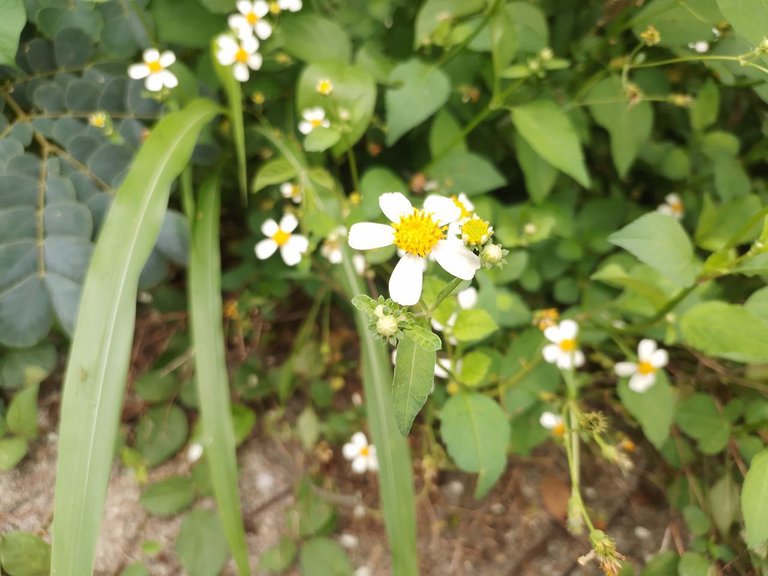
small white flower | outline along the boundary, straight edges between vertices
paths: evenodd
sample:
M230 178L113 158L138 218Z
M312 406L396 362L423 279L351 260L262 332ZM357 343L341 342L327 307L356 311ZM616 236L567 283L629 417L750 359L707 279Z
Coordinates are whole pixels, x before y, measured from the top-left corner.
M643 393L653 386L656 380L656 372L668 364L668 354L666 350L658 348L657 344L654 340L648 339L642 339L638 345L638 363L628 361L616 363L614 367L615 373L620 377L629 377L629 388L635 392L639 393Z
M288 182L284 182L280 187L280 191L283 197L292 201L297 204L301 203L303 196L302 189L300 185L296 183Z
M250 76L250 70L260 70L262 63L262 56L257 51L259 47L259 42L254 36L250 35L236 39L226 33L217 37L216 42L216 56L217 60L222 66L233 66L233 74L236 79L241 82L246 82Z
M684 205L679 195L675 193L671 193L666 195L664 203L658 206L657 211L662 214L671 216L679 220L683 218L684 214Z
M173 52L164 50L161 54L157 49L152 48L144 51L142 57L143 63L129 65L128 74L132 79L144 79L144 84L146 89L152 92L159 92L165 87L170 89L175 88L178 84L178 80L174 74L166 69L175 62L175 56Z
M435 364L434 369L434 376L438 378L444 379L448 379L450 377L450 373L453 369L452 362L447 358L442 358L438 357ZM461 367L461 361L459 361L456 368L457 372ZM434 390L434 382L432 388Z
M296 12L301 10L303 5L301 0L272 0L269 4L270 12L274 15L278 15L281 11L285 11Z
M193 463L197 461L202 457L204 450L202 445L197 442L190 444L187 450L187 458L188 462Z
M447 341L453 345L459 343L452 333L458 316L458 311L452 314L446 321L445 326L433 318L431 322L432 327L437 331L445 333ZM460 310L467 310L475 307L478 300L478 292L474 287L470 287L457 293L457 299Z
M321 107L315 107L304 110L302 113L303 120L299 123L298 128L302 134L307 135L311 133L315 128L322 127L329 128L331 124L329 120L326 117L325 110Z
M705 41L700 41L696 42L688 43L688 47L698 53L702 54L708 52L710 48L709 42Z
M340 264L343 259L342 242L346 240L347 235L347 231L344 226L340 226L330 233L323 243L320 250L321 254L333 264Z
M578 324L572 320L563 320L557 325L547 327L544 331L544 336L552 343L545 346L543 350L543 358L549 363L556 364L558 368L565 370L582 366L585 361L584 353L578 348L577 337L579 329Z
M378 470L378 463L375 446L369 444L367 438L363 432L356 432L352 437L349 443L344 444L342 451L344 458L352 462L351 466L353 471L359 474L366 472L367 470L374 471Z
M255 34L259 38L263 40L269 38L272 33L272 26L264 18L270 11L270 5L264 0L240 0L235 4L239 13L230 15L228 19L228 25L241 38Z
M565 432L565 425L562 416L559 415L552 412L547 411L542 413L539 420L541 426L551 431L556 436L562 437Z
M379 199L380 208L392 224L384 224L367 222L354 224L349 231L349 245L359 251L393 245L405 252L395 267L389 281L389 290L391 299L404 306L416 304L421 296L425 259L431 255L449 274L464 280L471 280L480 266L480 258L464 246L461 240L447 235L449 224L458 219L462 211L448 198L432 196L425 200L423 209L415 209L404 195L398 192L383 193Z
M282 218L279 225L272 219L266 220L261 227L261 231L267 238L257 243L255 247L256 256L262 260L268 258L279 248L281 256L285 263L290 266L296 265L308 248L308 241L306 237L292 233L298 225L298 219L291 213L286 213Z

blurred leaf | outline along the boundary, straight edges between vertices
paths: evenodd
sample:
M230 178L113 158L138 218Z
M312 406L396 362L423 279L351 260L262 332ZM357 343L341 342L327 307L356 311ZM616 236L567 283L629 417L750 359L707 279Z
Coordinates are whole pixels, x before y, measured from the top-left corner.
M673 552L662 552L652 557L646 564L640 576L678 576L678 568L679 558L677 554Z
M713 399L708 395L701 393L695 393L679 402L675 416L675 421L686 434L697 440L699 449L705 454L716 454L725 448L728 442L730 431L730 427L728 422L717 408Z
M431 37L434 31L446 22L452 23L457 19L473 14L482 10L485 4L484 0L428 0L421 5L415 21L414 50L423 45L428 45L434 43Z
M314 492L309 479L304 479L300 486L295 509L298 517L298 532L300 536L305 538L322 533L326 533L331 526L335 519L334 511L328 502Z
M349 560L342 547L334 541L328 538L313 538L302 545L299 556L299 562L302 576L353 576L353 570Z
M227 542L218 515L215 511L203 510L196 510L187 514L182 521L175 546L176 555L189 576L213 576L219 573L224 567L229 556Z
M294 166L284 158L277 158L265 162L259 169L254 178L251 191L254 193L258 192L268 186L279 184L289 181L296 177L298 172Z
M55 348L50 343L41 343L37 347L15 350L7 350L0 359L0 388L20 388L26 384L33 384L41 381L47 377L56 366L57 356ZM33 375L37 378L30 381L29 375Z
M469 195L479 194L503 187L507 182L505 178L498 170L494 164L484 157L474 153L458 150L454 150L434 163L427 172L428 176L438 181L446 195L457 194L463 192Z
M14 397L8 409L6 420L8 428L11 432L28 440L32 440L36 438L38 433L37 412L37 404L39 385L34 384L18 392Z
M188 420L182 409L174 405L169 407L161 406L151 408L143 415L136 428L136 447L145 459L148 466L153 467L173 457L186 442L188 434Z
M745 530L745 541L750 548L756 548L768 539L768 448L764 450L752 458L749 470L745 477L741 495L741 510L744 518Z
M20 35L23 28L26 22L26 14L25 3L21 0L0 0L0 13L4 16L0 21L0 65L9 66L14 66Z
M720 99L718 86L709 78L700 89L696 97L694 106L690 113L692 126L695 130L702 131L713 124L718 119Z
M320 434L320 421L316 413L310 406L306 406L297 419L296 424L296 428L303 447L305 451L310 451L316 444Z
M768 0L752 0L747 3L743 0L716 0L722 14L737 34L746 40L753 47L757 47L765 39L768 28Z
M642 394L629 390L628 379L621 379L618 385L617 391L623 405L641 425L644 434L653 445L660 449L668 439L675 412L676 397L669 383L665 372L660 370L657 374L655 384Z
M190 506L195 501L195 485L189 477L174 476L151 484L144 490L140 497L139 502L147 511L154 515L161 516L168 516L176 514Z
M762 203L757 195L749 194L718 204L714 203L709 196L704 196L702 209L694 237L697 244L707 250L714 251L722 249L728 246L731 239L741 230L745 223L762 208ZM760 234L760 223L757 223L752 229L740 237L739 244L749 243Z
M249 437L256 423L256 414L254 410L242 404L232 404L232 416L235 441L238 446Z
M460 392L449 399L444 406L440 414L441 422L440 432L449 454L463 471L479 473L474 497L479 499L485 496L502 474L506 466L507 445L510 435L510 427L506 414L495 401L480 394Z
M680 559L678 566L678 576L716 576L717 572L716 568L710 564L706 557L696 552L686 552Z
M728 535L730 528L738 518L739 506L739 487L733 479L730 473L726 472L710 489L707 494L707 498L710 510L716 526L721 535L725 537Z
M453 328L453 335L461 342L471 342L483 339L493 333L498 329L498 325L488 312L482 309L460 310Z
M388 129L386 139L387 145L391 146L410 130L428 118L444 105L450 94L450 79L438 68L424 63L416 58L395 66L388 79L391 87L387 90L385 99Z
M164 402L173 398L179 391L180 385L173 374L164 374L159 371L151 371L144 374L133 383L134 392L141 398L147 402L156 403Z
M141 562L137 562L129 565L121 572L120 576L150 576L150 575L146 567Z
M334 146L340 140L341 135L338 131L331 128L327 128L321 126L313 129L304 139L304 149L309 152L322 152Z
M15 467L24 457L27 453L28 449L28 442L23 438L15 437L0 439L0 471L8 471Z
M405 436L410 431L413 421L425 403L434 385L434 368L436 360L435 349L426 348L418 343L413 329L405 332L398 345L392 388L392 399L394 406L396 420L401 433Z
M545 200L552 190L557 179L558 171L532 148L530 144L521 136L519 132L515 132L514 139L514 144L516 152L516 157L525 178L526 191L534 203L539 204Z
M283 40L283 47L286 52L299 59L308 62L316 62L326 60L339 60L349 62L351 54L351 47L349 39L343 28L336 22L316 15L307 13L294 16L281 21L279 27L274 33Z
M448 152L452 149L455 151L467 152L468 148L462 136L462 129L452 114L445 107L436 114L431 126L429 137L429 145L430 153L433 158ZM455 141L452 147L449 146Z
M297 554L297 546L290 538L283 537L278 544L265 550L259 559L259 568L270 572L281 573L287 570L293 563Z
M687 527L690 532L700 537L709 531L710 525L709 519L702 509L695 505L688 505L682 510L684 519Z
M488 353L482 350L474 350L463 356L461 360L461 367L458 377L461 382L468 386L477 387L484 383L484 381L492 365L493 359Z
M511 117L516 128L534 151L550 164L572 177L583 186L587 188L591 185L578 137L569 117L554 102L547 100L538 100L511 108Z
M742 306L715 301L711 301L696 305L685 312L680 321L680 327L685 343L709 355L745 363L768 362L768 351L764 344L768 339L768 323L766 323Z
M154 0L150 5L150 9L156 29L159 42L163 44L174 44L186 48L206 48L211 39L227 28L226 18L212 14L200 5L197 1L181 2L174 0ZM234 6L231 2L228 11L234 11Z
M0 537L0 563L4 572L11 576L49 576L51 563L51 552L50 545L34 534L23 532L8 532Z

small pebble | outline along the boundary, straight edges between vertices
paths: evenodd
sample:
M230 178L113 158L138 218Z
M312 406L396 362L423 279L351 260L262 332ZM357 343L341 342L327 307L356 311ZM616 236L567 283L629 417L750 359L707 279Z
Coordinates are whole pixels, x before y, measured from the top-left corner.
M341 545L343 547L351 550L357 548L359 544L359 540L357 536L349 533L342 533L339 538L339 542Z

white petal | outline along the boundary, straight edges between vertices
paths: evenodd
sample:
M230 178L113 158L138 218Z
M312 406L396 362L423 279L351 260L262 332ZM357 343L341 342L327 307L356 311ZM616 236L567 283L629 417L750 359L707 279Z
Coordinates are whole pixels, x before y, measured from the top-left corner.
M228 25L232 30L236 32L238 36L245 36L252 33L252 30L247 20L243 15L239 14L233 14L228 17Z
M658 206L657 211L662 214L664 215L671 216L675 216L675 214L670 206L666 204L662 204Z
M561 352L555 364L561 369L565 370L569 370L574 367L575 363L575 354L569 353L565 353Z
M301 249L301 245L295 245L292 241L296 237L292 236L280 249L281 256L287 266L294 266L300 262L303 254Z
M314 107L306 109L301 113L303 118L308 121L317 120L321 120L325 117L325 113L323 107Z
M233 57L238 50L239 46L238 42L231 36L227 34L222 34L217 37L215 43L217 48L221 51L226 51L227 53L231 53Z
M434 368L434 376L438 378L445 379L449 378L449 373L448 371L452 368L450 360L441 358L437 359Z
M367 458L361 455L355 458L352 463L351 467L354 472L360 474L364 473L368 467L368 463Z
M578 349L573 352L573 361L574 367L580 367L584 365L585 361L585 356L583 352L579 349Z
M240 44L241 48L250 54L255 53L259 48L259 40L252 34L250 33L240 38Z
M312 131L314 127L309 121L303 121L305 120L301 121L300 121L298 125L298 129L302 134L307 135L312 132Z
M556 325L548 326L543 332L544 336L551 342L558 343L565 338L561 334L560 326Z
M270 218L263 222L261 226L261 232L266 236L271 238L278 231L279 227L275 220Z
M560 322L560 333L561 339L570 340L575 339L578 334L579 329L578 325L574 320L567 319Z
M297 234L293 234L288 240L284 246L290 250L298 252L300 256L307 252L309 245L308 239L305 236Z
M255 247L255 251L257 258L263 260L269 258L277 250L278 246L276 242L272 238L267 238L257 243Z
M239 62L236 62L233 67L233 74L236 80L240 82L245 82L249 79L250 73L247 65Z
M129 66L127 72L130 78L135 79L141 79L147 77L150 73L148 66L142 63L137 64L133 64Z
M164 51L159 57L159 62L162 67L166 68L172 65L176 60L175 54L170 51Z
M670 193L665 196L665 202L670 205L681 204L682 202L681 198L678 194L674 193Z
M268 3L264 0L255 0L253 3L253 10L255 14L261 18L265 16L269 11L269 7Z
M554 413L548 411L541 414L539 421L542 427L551 430L555 428L558 425L562 423L562 417Z
M284 182L279 188L281 193L284 198L290 198L293 194L294 185L290 182Z
M145 85L146 89L152 92L157 92L163 89L163 78L161 74L151 74L145 78Z
M557 344L548 344L542 349L542 354L546 362L551 363L556 363L561 354L561 350Z
M414 305L418 302L421 294L423 278L423 259L409 254L400 259L393 271L389 281L389 293L393 301L403 306Z
M145 63L148 62L153 62L159 60L160 54L158 50L154 48L149 48L144 51L142 57Z
M247 61L247 66L253 70L258 70L261 68L263 61L261 54L257 53L253 53L255 54L250 55Z
M361 276L365 273L366 265L366 261L364 257L360 254L354 254L352 257L352 263L356 273Z
M389 225L377 223L364 222L352 225L349 231L348 242L349 246L358 250L365 250L379 248L394 244L394 229Z
M640 361L648 361L653 354L657 348L657 344L654 340L650 339L642 339L638 345L638 357Z
M266 39L270 37L272 33L272 27L267 21L261 20L256 23L255 30L256 35L261 39Z
M371 471L378 471L378 459L376 449L372 444L369 448L368 465L368 469Z
M435 319L433 317L431 320L431 324L434 330L439 332L443 332L445 328L446 327Z
M470 287L466 289L461 291L457 293L457 298L459 305L462 309L470 309L475 307L477 303L478 299L478 291L474 287Z
M662 349L657 349L652 355L649 360L650 364L655 368L662 368L667 365L668 361L668 354L666 350Z
M335 249L330 252L327 257L329 261L333 264L340 264L343 259L343 252L339 249Z
M237 10L242 14L245 15L253 11L253 4L248 0L238 0L236 3Z
M636 373L629 379L629 388L633 391L639 393L643 393L649 389L655 382L655 374L644 374Z
M355 432L351 438L351 442L355 444L359 449L364 448L368 446L368 442L367 437L363 432L359 431Z
M176 76L171 72L166 69L158 74L161 78L162 83L169 89L175 88L178 84L178 80Z
M630 362L619 362L614 365L614 370L618 377L627 377L631 376L637 372L638 366L636 363Z
M323 119L321 122L320 126L325 128L329 128L331 125L330 121L327 119Z
M475 208L474 204L471 202L466 194L462 192L458 195L458 199L460 203L464 205L467 211L474 212Z
M432 252L435 259L440 265L447 272L456 277L465 280L471 280L481 265L479 257L468 249L459 241L455 239L446 239L438 242Z
M401 193L397 192L382 193L379 199L379 206L386 217L391 221L396 223L400 222L401 218L412 213L413 209L411 202Z
M431 195L426 198L423 206L426 211L433 213L440 224L445 225L458 219L461 214L461 209L449 198L437 195Z
M286 232L293 232L298 225L298 220L294 214L288 212L283 215L281 219L279 226L280 229Z
M352 442L343 444L342 453L345 459L352 460L358 456L359 452L359 447Z

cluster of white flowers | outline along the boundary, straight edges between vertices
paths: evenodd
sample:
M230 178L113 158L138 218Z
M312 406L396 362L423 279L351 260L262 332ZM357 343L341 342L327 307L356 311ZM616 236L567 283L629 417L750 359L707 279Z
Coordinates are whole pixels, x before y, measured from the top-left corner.
M671 216L679 220L683 218L684 214L684 205L680 196L675 193L671 193L666 195L664 203L658 206L657 211L662 214Z

